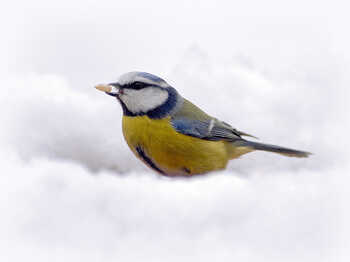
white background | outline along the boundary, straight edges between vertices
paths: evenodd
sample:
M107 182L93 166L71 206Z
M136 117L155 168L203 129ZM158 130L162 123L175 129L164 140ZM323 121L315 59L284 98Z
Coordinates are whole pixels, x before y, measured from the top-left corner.
M344 1L131 1L44 1L35 0L3 2L0 9L1 55L0 130L0 261L7 261L256 261L348 261L349 179L348 122L350 45L348 11L350 6ZM252 153L230 163L226 171L192 179L167 179L153 173L134 157L124 142L121 132L121 108L114 99L94 90L93 85L115 80L121 74L134 70L150 72L164 78L184 96L212 115L225 121L237 128L257 136L262 141L314 152L309 159L292 159L262 152Z

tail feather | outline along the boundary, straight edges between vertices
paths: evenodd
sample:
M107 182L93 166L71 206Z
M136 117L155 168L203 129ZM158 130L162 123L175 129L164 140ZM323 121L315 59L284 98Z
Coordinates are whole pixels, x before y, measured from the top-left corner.
M309 152L301 151L293 149L278 146L274 145L267 144L255 142L244 140L241 140L234 142L234 145L240 147L244 147L251 148L254 150L266 151L271 152L278 153L285 156L302 158L307 157L312 154Z

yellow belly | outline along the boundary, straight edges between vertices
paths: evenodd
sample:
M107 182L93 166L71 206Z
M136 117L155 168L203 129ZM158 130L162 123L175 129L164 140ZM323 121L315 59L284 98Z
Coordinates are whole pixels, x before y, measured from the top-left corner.
M200 174L215 170L222 169L226 167L229 157L229 143L224 141L209 141L181 134L174 130L171 125L169 118L161 119L150 119L145 116L133 117L123 116L123 133L126 140L133 153L148 165L157 171L169 176Z

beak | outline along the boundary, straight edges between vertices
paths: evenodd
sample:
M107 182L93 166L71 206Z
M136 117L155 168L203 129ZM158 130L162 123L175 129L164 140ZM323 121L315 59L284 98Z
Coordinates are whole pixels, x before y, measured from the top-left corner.
M95 88L106 93L107 94L112 96L116 96L122 93L122 90L121 90L119 85L115 84L100 84L96 86L95 87Z

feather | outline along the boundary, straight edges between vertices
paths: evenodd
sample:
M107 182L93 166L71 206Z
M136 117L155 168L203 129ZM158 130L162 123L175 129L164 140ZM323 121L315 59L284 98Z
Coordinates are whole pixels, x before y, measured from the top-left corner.
M215 141L220 140L229 141L233 141L240 140L242 136L246 136L255 137L244 132L239 131L228 124L215 118L208 115L192 103L185 99L182 107L171 116L171 122L175 130L183 134L203 139Z

